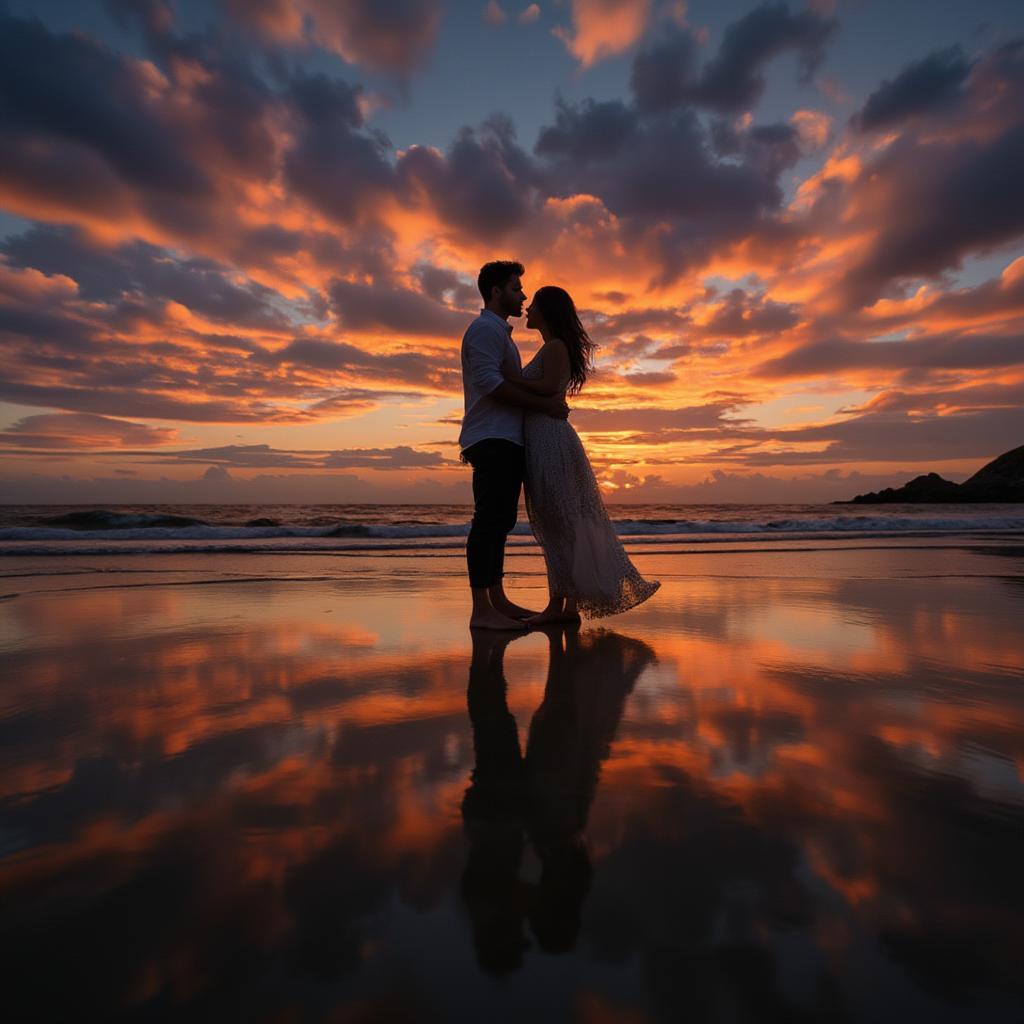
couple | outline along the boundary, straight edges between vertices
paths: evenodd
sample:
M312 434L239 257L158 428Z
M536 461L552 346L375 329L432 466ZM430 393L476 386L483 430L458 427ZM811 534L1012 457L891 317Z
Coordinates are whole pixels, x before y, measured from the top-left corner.
M606 512L592 468L576 433L567 420L566 394L578 394L592 368L593 345L567 292L552 285L537 290L527 311L527 327L540 331L544 344L524 368L507 318L521 316L526 299L521 279L525 267L515 261L495 261L482 266L477 282L485 307L467 329L461 346L465 412L459 441L463 459L473 467L474 514L466 548L472 602L471 627L510 630L626 611L650 597L661 584L643 579L625 553ZM538 614L512 603L503 590L504 545L517 520L519 495L524 486L530 525L546 559L549 593L548 605Z

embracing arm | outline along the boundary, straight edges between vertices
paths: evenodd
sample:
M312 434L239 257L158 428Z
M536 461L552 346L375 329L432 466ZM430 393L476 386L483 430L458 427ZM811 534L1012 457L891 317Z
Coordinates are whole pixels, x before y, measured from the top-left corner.
M490 397L500 403L546 414L555 418L566 419L570 410L560 394L537 395L521 386L521 382L506 381L491 392Z
M510 369L507 365L502 367L502 372L507 382L536 395L547 396L560 395L564 390L561 384L569 368L568 352L560 341L549 341L540 349L543 354L543 376L538 379L526 379L521 372Z
M522 382L513 383L503 380L503 366L506 343L491 330L479 325L473 325L467 334L465 342L472 382L479 392L486 394L498 402L564 419L568 416L568 408L563 399L556 395L543 396L535 394L520 386Z

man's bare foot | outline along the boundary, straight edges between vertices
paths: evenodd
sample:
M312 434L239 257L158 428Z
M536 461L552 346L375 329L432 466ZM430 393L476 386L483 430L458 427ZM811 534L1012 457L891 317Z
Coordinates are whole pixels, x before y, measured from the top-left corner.
M523 621L503 614L492 608L472 614L469 625L471 629L508 630L523 631L526 627Z

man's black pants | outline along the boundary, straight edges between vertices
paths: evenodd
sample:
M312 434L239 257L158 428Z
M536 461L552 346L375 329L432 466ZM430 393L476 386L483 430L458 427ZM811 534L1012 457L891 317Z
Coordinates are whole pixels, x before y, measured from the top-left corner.
M504 439L488 438L473 444L462 453L473 469L472 483L475 509L466 549L470 586L474 588L491 587L502 580L506 538L516 524L525 466L524 447Z

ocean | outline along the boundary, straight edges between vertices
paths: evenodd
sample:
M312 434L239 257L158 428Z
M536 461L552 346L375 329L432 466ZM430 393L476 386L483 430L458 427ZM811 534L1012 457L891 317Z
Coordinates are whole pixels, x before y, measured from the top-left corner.
M0 506L0 556L129 555L184 553L265 554L432 550L438 554L463 548L473 510L467 505L262 504L258 505L218 505ZM801 543L904 538L959 538L994 539L1024 536L1024 507L1017 505L886 505L871 507L823 504L723 505L636 504L607 506L626 548L642 549L655 543L661 551L684 550L708 545ZM509 544L524 547L536 546L523 511Z

